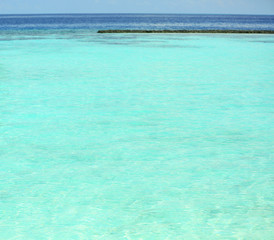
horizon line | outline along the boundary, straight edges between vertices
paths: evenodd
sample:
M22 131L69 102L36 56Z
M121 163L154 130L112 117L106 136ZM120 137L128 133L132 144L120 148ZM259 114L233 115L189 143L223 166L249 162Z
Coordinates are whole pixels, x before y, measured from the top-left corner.
M273 14L257 13L256 14L254 13L137 13L131 12L125 13L127 12L115 13L107 13L109 12L102 13L104 12L98 13L83 13L80 12L76 13L0 13L0 17L2 15L78 15L82 14L83 15L96 14L100 15L101 14L114 14L112 15L119 14L138 14L142 15L149 14L162 15L166 14L175 15L261 15L270 16L274 16L274 12Z

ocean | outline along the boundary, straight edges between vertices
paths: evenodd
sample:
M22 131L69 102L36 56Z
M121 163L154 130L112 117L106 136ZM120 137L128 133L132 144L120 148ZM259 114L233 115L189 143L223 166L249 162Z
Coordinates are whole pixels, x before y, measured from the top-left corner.
M22 30L31 29L35 30L40 29L88 29L92 30L107 29L179 29L217 29L254 30L274 30L274 15L221 15L191 14L50 14L34 15L0 15L0 30Z
M245 29L274 30L274 16L225 15L108 14L61 15L0 15L0 240L96 240L102 239L111 240L126 239L135 240L256 239L272 240L274 233L273 154L274 150L274 35L268 34L98 34L96 30L107 29Z

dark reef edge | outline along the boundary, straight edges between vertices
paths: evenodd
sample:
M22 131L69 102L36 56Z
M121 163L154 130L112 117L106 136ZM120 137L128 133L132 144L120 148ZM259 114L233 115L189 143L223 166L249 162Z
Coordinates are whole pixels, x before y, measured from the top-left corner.
M274 30L100 30L96 33L223 33L242 34L274 34Z

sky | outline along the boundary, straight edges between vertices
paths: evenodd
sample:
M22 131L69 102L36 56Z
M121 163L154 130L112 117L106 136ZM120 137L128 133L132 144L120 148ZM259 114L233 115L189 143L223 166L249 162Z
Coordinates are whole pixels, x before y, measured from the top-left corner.
M274 15L274 0L0 0L0 14L24 14L47 13L198 13L221 14L269 14Z

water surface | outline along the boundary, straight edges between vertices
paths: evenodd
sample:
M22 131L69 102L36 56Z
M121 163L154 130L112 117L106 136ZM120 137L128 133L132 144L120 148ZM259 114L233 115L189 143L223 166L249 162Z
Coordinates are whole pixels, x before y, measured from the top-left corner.
M158 239L273 239L273 160L274 130L273 123L274 37L270 35L152 34L116 34L102 35L82 30L38 30L2 31L0 41L0 237L5 240L70 239Z

